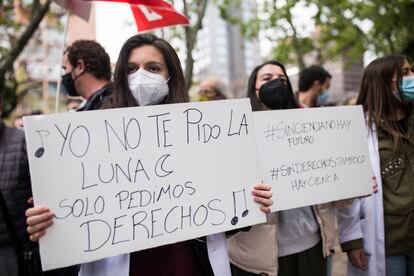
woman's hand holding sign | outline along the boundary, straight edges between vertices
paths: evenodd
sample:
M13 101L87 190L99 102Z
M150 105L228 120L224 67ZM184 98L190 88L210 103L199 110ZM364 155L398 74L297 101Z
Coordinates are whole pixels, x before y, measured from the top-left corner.
M259 183L254 186L252 193L254 201L260 204L261 204L260 209L263 212L267 214L271 212L270 208L269 207L273 204L271 188L271 185L262 183Z
M53 220L54 214L46 207L32 207L27 210L25 214L27 218L26 222L28 226L27 231L30 235L30 241L38 241L40 237L41 237L46 233L46 229L53 224Z

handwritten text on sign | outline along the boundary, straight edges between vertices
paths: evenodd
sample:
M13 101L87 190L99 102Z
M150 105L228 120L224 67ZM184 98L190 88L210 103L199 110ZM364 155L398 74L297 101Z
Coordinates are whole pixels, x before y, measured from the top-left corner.
M273 193L279 196L272 207L273 211L282 210L322 203L369 194L371 190L371 172L368 151L367 136L362 109L359 105L354 107L331 107L273 111L255 112L253 116L255 125L256 137L264 181L272 184Z
M110 256L181 241L263 222L266 218L253 201L251 194L252 185L260 181L250 104L247 99L209 103L196 103L130 108L30 117L25 117L25 128L35 204L48 206L55 214L54 223L45 237L40 240L43 269L51 269L90 261Z

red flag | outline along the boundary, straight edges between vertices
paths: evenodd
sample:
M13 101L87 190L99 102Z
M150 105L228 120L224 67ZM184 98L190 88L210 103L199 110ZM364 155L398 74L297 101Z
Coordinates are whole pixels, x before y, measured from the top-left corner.
M73 14L74 14L78 16L86 21L89 21L90 12L91 8L91 3L84 3L72 0L54 0L55 4L56 3L63 8L68 10Z
M141 5L154 6L158 6L164 2L163 0L82 0L87 2L94 1L112 2L118 2L127 3L135 5Z
M134 15L138 30L138 32L141 32L163 27L167 26L180 25L187 25L191 23L188 18L175 10L171 4L164 1L158 1L158 5L147 5L141 4L135 5L131 5L131 9ZM156 2L154 1L144 1L147 2Z
M97 1L120 2L125 3L129 3L134 16L135 21L137 26L138 32L142 32L151 30L163 27L177 25L187 25L191 23L188 18L180 13L169 3L162 0L97 0ZM88 0L93 1L95 0Z

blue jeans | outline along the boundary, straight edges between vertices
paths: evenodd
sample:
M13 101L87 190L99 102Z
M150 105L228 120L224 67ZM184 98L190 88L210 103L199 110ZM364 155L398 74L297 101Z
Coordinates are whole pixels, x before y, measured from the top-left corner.
M410 252L402 255L394 256L386 256L386 276L414 276L414 252Z

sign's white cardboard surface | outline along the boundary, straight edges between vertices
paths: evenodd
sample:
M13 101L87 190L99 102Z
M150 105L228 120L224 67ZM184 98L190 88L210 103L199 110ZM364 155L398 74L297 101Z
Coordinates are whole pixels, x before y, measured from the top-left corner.
M275 196L272 211L277 211L323 203L370 194L372 173L369 156L367 140L367 132L361 106L345 106L341 107L330 107L254 112L253 114L259 158L264 182L272 184L272 191Z
M213 234L264 222L266 218L252 198L251 191L254 184L260 180L250 101L245 99L203 103L191 103L117 109L25 117L24 120L35 206L48 206L56 215L54 222L40 242L42 265L45 270L93 261L102 258Z

